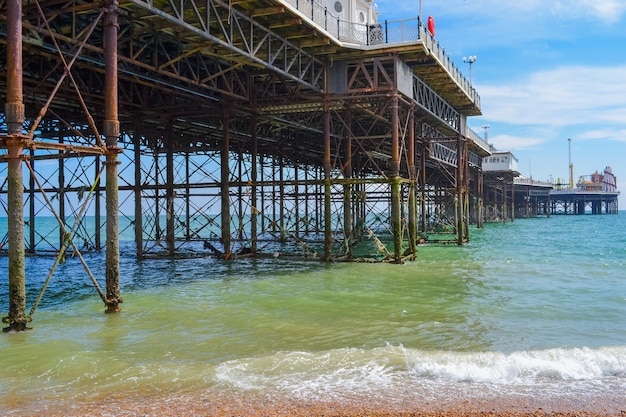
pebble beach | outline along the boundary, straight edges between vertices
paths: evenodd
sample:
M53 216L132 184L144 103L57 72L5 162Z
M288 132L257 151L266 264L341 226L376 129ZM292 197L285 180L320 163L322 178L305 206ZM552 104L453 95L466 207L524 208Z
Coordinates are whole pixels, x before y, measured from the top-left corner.
M504 416L508 417L543 416L565 417L608 416L626 416L626 401L621 393L617 392L592 400L577 401L572 399L527 397L511 398L452 398L445 401L431 402L407 395L402 398L346 398L339 401L307 400L276 397L270 395L213 393L206 395L177 395L154 397L131 398L125 397L102 398L70 403L33 403L27 406L15 404L16 408L14 412L4 406L3 415L25 417L46 416L81 417L90 416L97 417L199 417L203 416L226 417L279 417L297 416L322 417L454 417Z

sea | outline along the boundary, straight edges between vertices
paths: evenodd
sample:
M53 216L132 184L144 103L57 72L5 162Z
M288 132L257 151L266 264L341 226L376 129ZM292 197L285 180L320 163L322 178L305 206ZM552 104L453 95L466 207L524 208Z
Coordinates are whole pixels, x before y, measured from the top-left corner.
M608 413L626 410L626 211L615 215L554 216L485 224L481 230L472 226L469 243L462 246L431 244L419 246L416 260L399 265L384 263L325 263L312 259L285 257L249 258L226 261L210 257L137 260L132 242L123 242L120 264L123 304L120 314L104 314L104 306L78 258L69 256L58 266L26 332L0 334L0 414L9 415L100 398L125 396L134 397L200 396L209 393L279 395L301 401L341 401L347 398L413 398L427 404L449 398L467 399L500 396L527 399L548 397L579 410L600 398L613 397ZM28 310L53 266L53 257L26 257ZM104 253L87 253L84 258L103 288ZM2 272L0 282L0 311L4 317L8 311L8 273ZM8 271L8 259L0 256L0 271Z

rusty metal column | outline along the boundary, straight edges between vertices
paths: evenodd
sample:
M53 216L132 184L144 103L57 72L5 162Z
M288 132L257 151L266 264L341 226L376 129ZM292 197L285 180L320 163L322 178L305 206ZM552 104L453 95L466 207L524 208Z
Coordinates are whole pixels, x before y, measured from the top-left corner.
M136 253L137 259L143 259L143 222L142 199L142 193L141 184L142 180L141 161L141 124L136 120L133 139L134 153L134 176L135 180L134 189L135 205L134 209L135 214L134 218Z
M463 189L463 209L464 237L465 241L469 241L470 235L469 237L470 214L469 206L470 186L470 180L469 157L469 144L466 138L463 142L463 147L464 161L463 168L464 172Z
M400 127L399 122L399 103L398 94L396 91L391 98L391 133L392 137L391 150L391 226L393 235L394 247L394 262L401 262L402 250L402 245L401 202L400 187L399 132Z
M327 95L324 99L323 119L323 129L324 151L323 163L324 175L324 261L331 261L333 239L332 232L331 203L331 150L330 127L330 113L328 99Z
M23 101L22 70L22 0L9 0L7 4L7 99L5 110L7 129L7 136L2 138L7 149L8 168L7 172L8 188L8 205L7 209L8 221L9 301L9 315L1 320L9 325L2 331L23 331L29 328L25 325L30 321L25 312L26 302L25 279L24 203L24 191L22 166L23 158L23 144L25 137L22 133L22 127L25 111Z
M284 243L287 239L285 228L285 193L284 172L284 159L281 155L278 163L279 171L279 219L278 223L280 231L280 241Z
M484 224L484 177L482 169L479 168L477 175L477 196L478 200L477 207L477 228L483 228Z
M507 186L506 179L502 179L502 190L501 194L502 198L502 204L501 208L502 218L503 222L506 222L507 218L508 211L507 202L508 197L507 194Z
M230 259L231 242L230 219L230 171L229 160L230 138L229 126L230 124L230 109L226 105L224 109L223 120L222 145L220 158L221 178L220 188L221 190L221 221L222 235L221 239L223 244L223 253L226 259Z
M293 193L294 209L294 214L295 220L294 229L293 233L298 240L301 236L300 223L300 199L300 169L298 164L294 164L293 170L294 172L294 189Z
M417 234L417 211L416 190L417 172L415 164L415 133L414 106L411 104L408 126L408 141L407 145L408 161L407 160L409 175L409 185L408 206L409 204L408 221L409 251L414 256L416 252Z
M59 157L58 162L58 215L63 224L66 224L66 216L65 203L66 199L65 186L65 160L63 157ZM58 244L60 249L64 244L65 238L65 233L62 228L58 228ZM59 136L58 140L60 144L64 143L63 129L59 129ZM58 151L59 156L65 151Z
M191 201L190 203L191 195L191 188L190 181L191 175L190 156L190 152L186 151L184 154L185 160L185 220L185 232L184 232L186 241L189 242L192 236L191 229Z
M121 311L119 304L123 302L120 296L119 243L119 225L118 212L119 208L118 191L118 154L121 150L118 146L118 140L120 132L118 113L117 43L118 25L118 0L106 0L104 4L105 12L103 21L104 33L105 88L105 116L103 132L106 138L106 213L107 217L106 224L106 294L107 314Z
M515 221L515 189L514 178L512 178L511 185L511 202L510 206L511 214L511 221ZM583 207L583 211L584 213L584 209Z
M29 173L29 220L28 224L29 236L27 248L26 251L30 253L35 253L36 239L36 218L35 195L36 184L35 181L35 176L31 173ZM30 164L33 172L36 172L35 167L35 150L31 148L30 153Z
M175 197L174 188L175 177L174 158L174 148L173 139L175 136L172 132L172 128L169 128L164 138L165 139L166 155L166 184L165 188L166 198L166 243L169 254L173 255L175 251L175 206L174 201Z
M424 140L423 135L421 135L420 152L421 152L420 167L420 177L419 181L421 190L420 209L421 213L421 222L420 229L422 233L426 233L427 229L427 215L426 211L427 187L426 180L427 182L426 173L426 163L427 145Z
M94 250L98 251L102 251L101 228L101 216L102 214L100 180L98 179L96 186L94 190L94 199L93 197L95 215L94 226L95 230L94 237ZM101 161L100 156L95 158L94 165L94 178L98 177L101 169Z
M353 246L352 242L353 234L353 222L352 189L352 185L349 181L344 186L344 223L343 227L344 231L344 238L347 250L346 255L348 259L353 259ZM347 134L345 138L345 146L344 150L345 154L344 170L344 179L351 181L352 179L352 135L351 124L352 113L348 109L345 122L347 127Z
M258 230L258 216L259 212L257 208L257 188L258 168L257 164L258 156L258 148L257 125L257 118L253 116L252 125L252 133L251 178L251 251L256 254L257 250Z
M462 134L458 133L457 136L457 161L456 184L455 209L456 220L457 244L462 246L463 242L464 231L463 212L463 200L464 172L463 167L465 163L464 159Z

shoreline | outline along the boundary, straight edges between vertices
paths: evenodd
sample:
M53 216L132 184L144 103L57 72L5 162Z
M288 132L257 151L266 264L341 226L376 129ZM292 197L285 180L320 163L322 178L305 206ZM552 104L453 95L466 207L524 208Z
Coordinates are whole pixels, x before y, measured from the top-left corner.
M342 398L334 400L291 398L281 394L206 392L207 393L142 396L128 397L121 394L111 398L39 401L35 403L13 402L13 409L5 409L9 404L3 400L0 413L7 416L33 417L37 416L90 417L198 417L203 416L226 417L283 417L296 416L319 417L475 417L481 416L532 417L544 416L565 417L601 417L626 416L626 400L617 393L574 401L570 398L532 397L528 396L510 397L479 397L479 393L473 398L452 398L433 400L420 398L419 394L405 395L395 398L356 395L350 398Z

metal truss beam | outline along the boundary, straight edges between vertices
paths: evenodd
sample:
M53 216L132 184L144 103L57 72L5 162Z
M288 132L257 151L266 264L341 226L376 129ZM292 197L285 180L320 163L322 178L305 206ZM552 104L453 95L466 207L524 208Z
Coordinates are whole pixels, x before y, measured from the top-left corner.
M211 51L210 44L214 44L218 50L222 48L232 55L212 53L224 59L230 59L236 62L264 68L280 74L287 79L315 91L323 91L323 81L324 64L318 59L268 28L264 27L251 17L234 8L227 3L217 0L188 1L180 2L161 0L130 0L130 3L146 11L152 17L156 16L176 25L181 31L185 31L209 43L197 50ZM176 61L170 60L170 64Z

